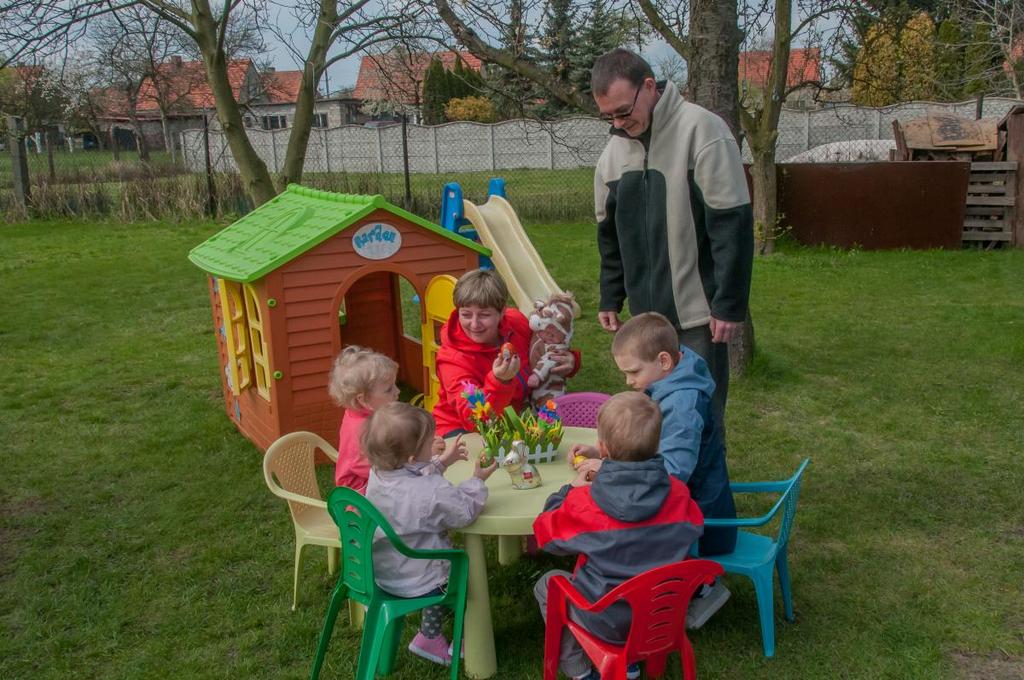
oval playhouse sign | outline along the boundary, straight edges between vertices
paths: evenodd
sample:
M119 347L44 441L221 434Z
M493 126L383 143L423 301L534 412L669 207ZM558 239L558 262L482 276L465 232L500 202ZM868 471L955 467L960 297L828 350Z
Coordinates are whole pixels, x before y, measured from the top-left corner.
M358 255L371 260L381 260L386 259L397 253L401 246L402 240L401 233L395 226L385 223L368 223L355 232L352 238L353 247Z

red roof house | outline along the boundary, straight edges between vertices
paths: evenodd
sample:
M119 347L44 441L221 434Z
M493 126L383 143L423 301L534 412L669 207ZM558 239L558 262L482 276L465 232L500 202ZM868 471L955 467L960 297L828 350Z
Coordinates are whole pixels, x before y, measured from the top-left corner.
M440 60L443 66L448 70L454 70L457 57L462 60L463 65L477 71L481 70L482 62L468 51L441 51L433 53L418 53L404 54L393 52L385 54L364 56L361 61L354 92L354 98L366 101L386 100L408 105L418 105L421 101L421 89L426 71L432 59Z
M819 48L795 48L790 50L787 78L787 88L797 87L803 83L820 81L822 76L821 69ZM739 56L739 81L752 88L763 89L766 85L772 60L772 52L767 50L742 51Z
M304 72L300 70L286 71L279 71L271 69L259 75L263 95L267 104L293 104L297 102Z

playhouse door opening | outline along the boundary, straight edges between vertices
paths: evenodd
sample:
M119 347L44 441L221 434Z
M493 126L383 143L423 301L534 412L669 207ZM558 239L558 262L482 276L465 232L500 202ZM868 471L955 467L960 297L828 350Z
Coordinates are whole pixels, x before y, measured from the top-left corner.
M340 346L355 345L365 346L390 357L399 364L398 379L404 401L414 394L423 392L424 372L421 346L419 341L421 317L420 301L412 284L398 273L380 271L365 275L353 284L346 293L339 308Z

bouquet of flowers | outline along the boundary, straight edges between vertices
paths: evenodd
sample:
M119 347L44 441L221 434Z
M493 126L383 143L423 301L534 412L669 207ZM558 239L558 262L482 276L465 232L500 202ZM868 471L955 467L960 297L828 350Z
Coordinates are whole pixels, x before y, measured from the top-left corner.
M506 452L511 450L512 441L521 440L526 444L529 462L551 461L562 439L563 427L554 400L547 400L535 413L528 408L519 413L509 406L500 415L494 410L485 393L479 386L467 381L463 385L462 397L466 399L471 409L471 418L485 443L484 463L488 464L496 457L501 463Z
M467 402L471 409L470 416L485 443L485 450L481 460L486 466L490 464L501 448L509 449L511 441L507 426L503 418L496 413L487 399L486 393L478 386L471 382L465 381L461 395Z

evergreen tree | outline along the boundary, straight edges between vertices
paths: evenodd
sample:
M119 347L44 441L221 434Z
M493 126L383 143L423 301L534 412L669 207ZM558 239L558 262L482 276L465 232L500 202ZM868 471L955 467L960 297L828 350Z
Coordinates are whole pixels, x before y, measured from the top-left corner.
M525 116L535 97L534 86L530 80L510 70L495 66L489 73L489 88L495 95L495 110L499 119L505 119ZM531 59L535 57L531 48L531 39L525 23L525 9L524 0L509 0L509 22L500 27L500 38L501 48L515 57L520 58Z
M999 54L994 45L989 26L981 22L976 22L972 27L971 34L964 57L964 84L963 95L970 97L993 91L993 82L994 71L1001 73L1001 69L995 69L999 62Z
M863 44L859 49L853 70L852 97L853 103L868 106L884 106L900 101L899 53L896 29L890 21L880 21L869 28Z
M900 97L903 101L933 101L936 97L935 28L930 16L924 12L920 12L911 18L906 24L900 34L899 53L901 82Z
M449 99L458 98L475 97L479 96L484 88L483 80L478 71L466 65L458 54L453 69L448 80L450 85Z
M573 7L572 0L548 0L545 12L545 25L541 45L542 54L540 62L555 78L559 83L566 86L570 86L572 70L573 42L576 12ZM566 104L557 98L549 96L539 112L541 116L547 118L556 116L568 108Z
M610 9L604 0L594 0L589 14L581 26L571 59L572 65L570 80L581 92L590 93L590 74L595 60L604 53L621 45L626 35L626 26L623 15Z
M423 84L423 120L425 125L434 125L444 122L444 116L445 106L448 100L446 95L447 81L447 73L440 61L432 58L425 74Z
M961 45L963 38L959 23L946 18L939 26L936 34L935 61L936 84L938 97L943 101L959 101L963 96L963 79L964 63Z

